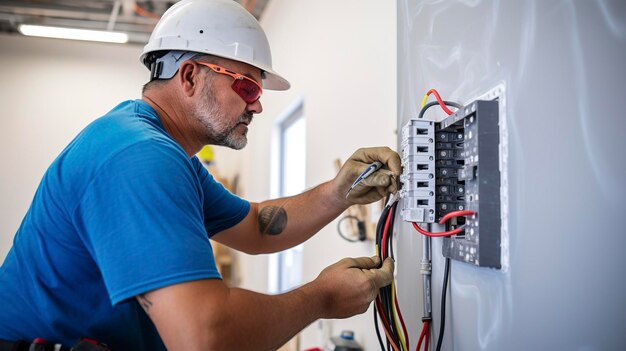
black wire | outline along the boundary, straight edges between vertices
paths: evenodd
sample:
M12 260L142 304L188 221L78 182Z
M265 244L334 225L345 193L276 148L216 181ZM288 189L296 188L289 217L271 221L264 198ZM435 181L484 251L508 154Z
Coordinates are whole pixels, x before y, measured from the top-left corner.
M357 239L351 239L345 236L344 235L341 230L341 224L344 220L349 219L353 219L359 221L359 218L355 216L351 215L346 215L338 221L337 226L337 231L340 237L349 242L355 243L353 242L359 242L359 240Z
M388 257L391 257L395 259L393 255L392 240L393 234L392 232L388 232L386 240L386 245L388 253Z
M389 207L385 207L382 212L376 227L376 243L380 249L381 248L383 247L381 245L382 241L382 236L384 225L384 220L389 210ZM379 256L382 259L382 251ZM381 267L382 265L382 260L381 261Z
M423 107L419 113L418 118L419 119L423 118L424 115L426 111L430 108L440 104L436 101L435 101L427 103L424 107ZM460 104L456 102L444 100L443 101L445 105L454 107L460 110L463 106Z
M378 324L377 308L374 305L373 312L375 329L378 341L380 345L381 349L381 351L386 351L380 332Z
M446 258L446 262L445 266L443 286L442 288L441 307L441 318L439 335L436 348L436 351L440 351L441 349L445 328L445 308L446 304L447 294L448 281L450 273L450 258Z

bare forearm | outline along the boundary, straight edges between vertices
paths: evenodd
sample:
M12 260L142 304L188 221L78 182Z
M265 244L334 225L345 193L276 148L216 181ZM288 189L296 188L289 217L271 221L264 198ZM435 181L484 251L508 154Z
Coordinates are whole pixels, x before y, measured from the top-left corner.
M261 242L264 252L276 252L295 246L305 241L334 219L348 207L347 203L339 200L334 193L330 182L326 182L304 193L291 197L265 201L258 204L258 222Z
M264 295L240 289L230 289L228 321L219 325L219 332L220 336L216 350L274 350L284 344L304 328L317 319L322 317L323 312L323 299L315 295L315 290L310 284L287 293L273 296Z

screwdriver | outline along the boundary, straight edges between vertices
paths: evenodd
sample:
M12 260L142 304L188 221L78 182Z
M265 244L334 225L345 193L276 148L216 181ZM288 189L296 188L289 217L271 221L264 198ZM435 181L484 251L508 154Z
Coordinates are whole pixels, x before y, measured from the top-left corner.
M347 198L352 190L366 178L376 171L382 166L382 162L375 161L366 167L364 171L358 176L349 189L346 195L346 199Z

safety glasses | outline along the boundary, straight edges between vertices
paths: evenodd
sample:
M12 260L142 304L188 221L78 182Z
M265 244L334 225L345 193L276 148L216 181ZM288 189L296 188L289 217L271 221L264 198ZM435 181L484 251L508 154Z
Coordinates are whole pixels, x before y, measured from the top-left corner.
M247 104L251 104L257 101L262 96L262 87L257 82L250 78L217 65L204 62L195 61L199 64L207 67L219 74L224 74L233 77L234 81L231 87Z

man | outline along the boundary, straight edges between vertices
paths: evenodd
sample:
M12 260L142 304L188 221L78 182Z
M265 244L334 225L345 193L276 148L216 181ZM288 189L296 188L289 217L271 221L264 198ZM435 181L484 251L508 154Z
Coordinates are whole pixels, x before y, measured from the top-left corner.
M374 202L395 189L395 178L400 172L399 155L387 148L362 149L353 154L334 179L297 196L251 204L231 194L213 180L194 155L206 144L224 145L238 150L245 146L247 129L255 113L261 113L261 85L269 89L288 89L289 83L272 70L268 42L256 20L232 0L183 0L164 13L144 51L143 61L151 70L151 82L146 85L142 100L124 102L83 130L50 166L16 235L15 242L0 271L0 299L5 307L0 316L0 339L8 341L31 340L37 336L68 345L83 335L106 343L114 350L266 350L275 349L318 318L345 318L365 311L380 289L391 282L394 263L373 258L347 258L323 270L316 280L292 291L273 296L227 287L219 278L208 237L234 248L252 254L280 251L303 242L353 204ZM386 165L345 197L351 183L367 165L377 160Z

